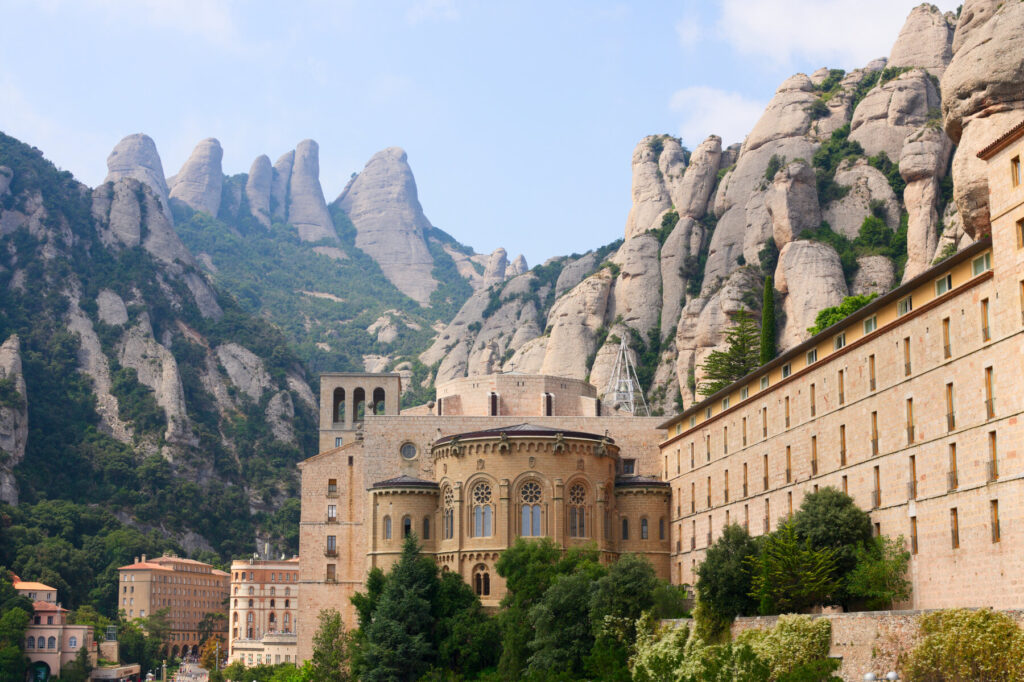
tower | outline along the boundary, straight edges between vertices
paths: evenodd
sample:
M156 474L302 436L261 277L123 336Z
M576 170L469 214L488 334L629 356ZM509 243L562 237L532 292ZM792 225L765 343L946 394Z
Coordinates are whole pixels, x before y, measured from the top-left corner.
M629 354L627 344L624 337L620 343L620 347L613 370L603 396L602 401L607 404L614 410L622 411L635 416L651 416L636 372L635 366Z

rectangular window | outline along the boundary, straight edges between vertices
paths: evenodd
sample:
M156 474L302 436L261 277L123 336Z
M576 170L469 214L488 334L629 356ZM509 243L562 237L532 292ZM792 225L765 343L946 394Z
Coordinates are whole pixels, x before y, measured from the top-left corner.
M692 470L695 466L695 445L692 440L689 445L690 455L690 467Z
M998 500L990 500L991 524L991 534L993 543L998 543L1001 539L1000 525L999 521Z
M742 445L745 447L747 444L747 418L743 416L742 421Z
M913 398L906 399L906 418L907 440L908 444L912 444L914 442L915 434L915 430L913 406Z
M992 482L997 480L999 475L998 467L996 431L990 431L988 434L988 439L989 459L987 468L988 470L988 481Z
M336 505L328 505L327 510L327 515L328 521L335 521L337 518L337 509Z
M744 530L749 533L749 505L745 504L744 507Z
M845 474L842 477L842 490L844 494L848 494L848 478Z
M791 374L791 364L788 363L782 367L782 377L785 378L789 377Z
M329 496L333 496L337 495L337 479L328 479L327 494Z
M809 387L810 416L813 417L816 415L816 395L815 384L811 383Z
M947 423L947 431L951 433L955 428L954 391L952 381L951 383L946 384L945 391L946 413Z
M979 275L991 269L991 252L988 252L972 260L972 272L973 276ZM1020 221L1018 221L1018 241L1024 229L1024 218ZM1019 242L1017 246L1021 246Z
M765 499L764 526L764 533L770 533L770 503L769 499Z
M748 467L747 463L743 463L743 497L748 497Z
M728 468L724 472L723 480L724 488L724 501L727 502L729 501L729 483Z
M911 500L916 499L917 494L916 477L916 456L912 455L909 458L909 474L908 497Z
M740 394L741 400L744 400L748 398L749 394L749 386L745 386L741 388L741 392Z
M900 300L897 305L897 312L898 316L902 316L912 311L912 298L913 297L909 296L905 298Z
M872 455L878 455L879 451L878 434L878 423L877 412L871 412L871 437Z
M816 349L812 349L806 353L806 364L810 365L814 364L817 360L817 353Z
M960 545L959 532L958 515L957 508L951 508L950 513L951 544L953 549L958 549Z
M343 443L343 438L341 437L336 437L335 440L335 448L340 447Z
M791 456L791 447L787 445L786 448L786 482L789 483L792 481Z
M712 505L711 490L711 476L708 476L707 479L707 497L706 495L707 508L710 508Z
M838 401L839 405L843 405L845 401L845 370L839 370L837 374L838 397Z
M840 451L840 465L845 466L847 462L846 445L846 430L845 425L840 425L839 429Z
M818 471L818 461L817 444L817 440L816 436L811 436L811 465L812 475L817 475Z
M949 470L947 476L947 491L952 491L958 488L958 474L957 451L956 443L950 443L948 447L949 457Z
M876 368L875 357L873 354L868 357L869 365L869 384L871 392L876 390Z
M336 564L326 564L326 582L336 582Z
M712 407L708 406L705 411L705 418L709 420L712 416Z
M917 520L916 516L910 516L910 526L911 552L914 556L918 553L917 528Z
M1022 177L1021 162L1020 156L1017 156L1011 159L1011 181L1013 188L1019 185Z
M911 373L911 354L910 337L905 337L903 341L904 359L905 376L909 376Z
M695 513L695 482L691 482L691 513Z
M784 400L784 412L785 426L787 429L790 425L790 400L788 396Z
M934 284L936 297L943 295L952 289L952 279L951 274L947 274L936 280Z
M880 466L876 465L873 469L873 477L874 487L872 503L873 508L878 508L881 502L880 495L881 497L880 482Z
M982 341L989 341L991 337L989 325L989 300L986 298L981 301L980 306L982 333Z
M706 461L710 461L710 453L711 449L710 445L711 441L711 437L709 433L705 436L706 454Z
M877 329L877 316L871 316L863 321L863 328L864 336L873 332Z
M787 494L788 516L791 518L793 514L793 495L791 490Z
M622 473L626 475L631 475L635 474L635 459L629 458L631 459L622 459Z
M766 376L762 376L760 380L760 389L763 390L768 388L769 386L769 378L766 374Z
M723 425L723 454L728 454L728 427Z
M326 539L326 548L329 553L333 553L336 552L336 536L332 535L328 535Z
M947 317L942 320L942 332L943 354L944 359L949 359L951 355L950 326L950 318Z
M987 419L992 419L995 415L994 407L993 368L988 366L984 371L985 406Z
M722 405L722 411L724 411L728 409L730 404L730 400L728 396L722 400L721 407Z
M767 426L767 407L762 407L762 434L763 438L767 438L768 431Z
M1016 222L1016 229L1018 249L1024 247L1024 219L1021 219Z
M766 453L763 457L763 489L767 492L769 482L768 467L768 456Z
M691 428L692 427L695 426L696 422L696 416L695 414L690 416L689 424Z
M834 337L833 344L834 350L838 350L842 348L846 345L845 333L841 333Z

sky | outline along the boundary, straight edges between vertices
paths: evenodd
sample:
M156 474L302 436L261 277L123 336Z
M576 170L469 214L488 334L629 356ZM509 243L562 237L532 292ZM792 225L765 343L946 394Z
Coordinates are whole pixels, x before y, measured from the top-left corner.
M692 150L709 134L722 135L725 144L742 141L783 79L824 66L851 70L888 53L915 0L639 0L629 3L594 0L289 0L0 0L0 130L42 150L51 161L92 187L104 181L108 152L123 136L142 131L155 139L166 175L175 175L198 141L211 136L222 142L225 174L246 173L255 157L265 152L273 161L307 137L320 143L321 184L330 203L376 151L393 146L405 148L428 220L481 253L501 247L535 265L550 257L584 251L622 237L631 199L631 155L636 143L648 134L676 134ZM939 2L941 10L954 10L958 2Z

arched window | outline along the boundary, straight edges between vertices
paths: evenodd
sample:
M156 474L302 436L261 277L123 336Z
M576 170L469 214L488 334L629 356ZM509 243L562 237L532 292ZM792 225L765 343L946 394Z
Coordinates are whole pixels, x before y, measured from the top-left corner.
M247 614L247 622L249 623L253 623L254 621L254 614L250 612L248 613Z
M580 538L587 537L586 532L585 513L586 491L582 484L576 483L569 490L569 537Z
M426 540L430 540L430 521L429 517L424 517L423 522L423 530L422 535L423 535L422 539Z
M659 540L665 540L666 535L665 520L663 516L659 520Z
M443 502L444 506L443 511L444 516L443 527L443 539L452 539L454 535L454 497L452 487L446 487L443 496Z
M392 526L390 516L385 516L383 522L383 540L390 540L392 537Z
M385 390L382 388L375 388L373 394L372 413L382 415L385 413Z
M492 533L493 501L492 490L490 484L486 482L480 482L473 489L472 497L473 503L473 537L490 537Z
M248 603L249 608L252 608L254 604L254 600L249 598Z
M286 587L285 590L285 596L290 596L290 587Z
M648 521L646 518L642 518L640 524L640 532L642 540L647 540L649 537L648 525Z
M233 620L236 624L238 621L238 614L237 612L233 614Z
M275 608L275 601L276 600L272 599L270 601L270 608Z
M480 564L474 567L473 576L473 584L476 595L481 596L489 596L490 592L490 585L489 572L486 565Z
M268 618L269 628L270 632L276 632L276 618L275 613L271 612Z
M283 620L283 624L284 632L286 633L290 632L290 614L285 612Z
M269 590L269 594L272 596L276 595L275 594L275 587L273 586L271 586Z
M364 388L356 388L353 392L353 420L358 422L364 420L366 409L366 400Z
M250 586L248 589L248 593L249 595L253 595L254 593L254 587Z
M35 647L35 637L30 635L27 639L27 644L26 648L29 649L34 649Z
M346 406L345 397L345 389L339 387L334 390L333 401L333 423L339 423L345 421L345 410Z
M408 538L412 532L412 523L410 517L407 516L402 519L402 538Z
M70 649L77 649L78 647L78 641L76 636L70 636L69 639L68 644Z
M622 540L629 540L629 527L627 518L622 518Z
M520 490L520 497L522 508L521 536L536 537L541 536L541 506L542 492L540 484L534 481L527 481Z
M51 649L55 649L56 647L56 638L52 636L50 636L47 641L47 648Z

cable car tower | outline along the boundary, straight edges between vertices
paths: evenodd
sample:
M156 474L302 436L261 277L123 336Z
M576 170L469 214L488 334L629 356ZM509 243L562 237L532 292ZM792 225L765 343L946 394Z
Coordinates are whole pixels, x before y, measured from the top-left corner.
M629 354L626 340L622 338L613 370L603 396L603 401L613 409L636 416L650 416L650 412L646 403L634 364Z

